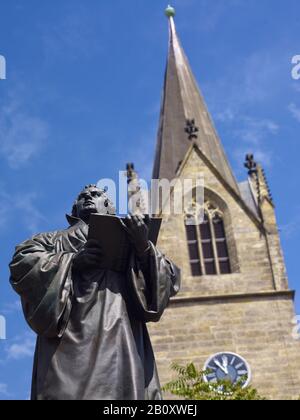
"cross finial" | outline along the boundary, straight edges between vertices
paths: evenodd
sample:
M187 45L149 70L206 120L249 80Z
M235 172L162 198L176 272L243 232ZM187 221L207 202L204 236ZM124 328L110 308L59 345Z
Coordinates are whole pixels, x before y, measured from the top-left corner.
M198 137L197 133L199 132L199 128L197 127L195 123L195 119L190 119L192 120L187 119L189 120L186 120L186 124L185 131L188 135L188 139L190 140L197 139Z
M251 175L257 173L257 164L255 160L254 159L254 155L252 154L247 154L246 157L246 161L244 165L248 170L248 174Z

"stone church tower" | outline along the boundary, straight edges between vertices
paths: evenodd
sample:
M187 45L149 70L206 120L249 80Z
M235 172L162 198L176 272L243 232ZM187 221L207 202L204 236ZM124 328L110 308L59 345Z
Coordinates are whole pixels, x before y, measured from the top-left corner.
M173 18L175 12L169 7L168 12L170 31L169 49L153 174L154 179L196 179L200 173L204 174L205 190L205 217L200 226L188 225L192 214L164 216L158 245L182 270L182 288L180 294L172 300L160 323L149 325L162 385L171 379L170 363L175 361L184 364L192 361L201 368L211 356L213 362L219 353L226 354L217 363L223 372L228 364L238 370L242 363L236 364L239 357L246 361L252 385L265 397L275 399L299 398L300 392L300 343L292 336L294 317L294 292L289 289L272 199L262 167L256 164L250 154L247 158L248 180L238 184L235 178L177 35Z

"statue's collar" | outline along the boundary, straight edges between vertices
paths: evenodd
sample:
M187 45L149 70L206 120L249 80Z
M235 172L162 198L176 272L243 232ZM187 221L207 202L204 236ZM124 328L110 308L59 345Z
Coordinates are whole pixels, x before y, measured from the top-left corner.
M70 226L73 226L79 223L86 224L82 219L75 217L71 215L66 214L66 218Z

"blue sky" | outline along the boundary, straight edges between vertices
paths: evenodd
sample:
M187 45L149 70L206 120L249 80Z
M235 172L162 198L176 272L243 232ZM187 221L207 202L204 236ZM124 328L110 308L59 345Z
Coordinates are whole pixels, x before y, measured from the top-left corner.
M34 338L24 322L17 297L8 284L8 265L15 245L39 231L48 231L66 227L64 214L69 211L76 195L83 185L105 178L117 179L118 173L129 160L134 162L142 177L149 178L151 173L168 41L167 21L163 13L167 1L125 0L91 0L15 1L2 0L0 6L0 52L7 60L7 79L0 81L0 312L7 320L7 341L0 341L0 399L23 399L29 396ZM182 42L203 92L238 180L247 178L243 164L245 152L253 151L265 167L275 202L291 288L297 290L297 311L300 315L300 289L297 276L300 229L299 162L300 142L300 81L291 79L292 57L299 53L300 2L295 0L173 0L177 11L176 24Z

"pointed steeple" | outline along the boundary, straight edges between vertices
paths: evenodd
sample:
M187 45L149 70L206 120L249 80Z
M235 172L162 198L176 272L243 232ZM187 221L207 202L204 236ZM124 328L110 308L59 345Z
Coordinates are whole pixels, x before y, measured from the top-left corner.
M157 144L153 173L153 179L159 179L166 178L170 180L175 178L177 170L184 159L192 143L196 143L200 150L228 184L239 194L239 189L209 113L192 71L177 34L174 21L175 11L170 5L166 11L169 21L170 39L161 110Z

